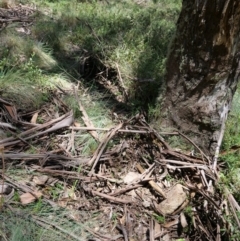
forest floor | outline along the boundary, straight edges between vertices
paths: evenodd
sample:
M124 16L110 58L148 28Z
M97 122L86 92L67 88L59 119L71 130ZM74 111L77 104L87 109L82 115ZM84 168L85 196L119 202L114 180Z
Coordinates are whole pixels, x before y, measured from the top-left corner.
M128 241L147 240L229 240L233 238L234 228L228 214L234 215L239 225L238 213L240 208L232 195L220 185L219 177L223 164L207 156L186 136L179 132L159 132L147 122L144 114L140 113L130 117L123 111L113 109L109 114L111 121L105 127L98 127L88 113L89 104L92 100L86 88L78 82L64 85L58 85L48 90L50 94L47 102L37 108L31 108L26 104L16 102L16 96L2 95L0 99L0 112L1 182L0 186L1 196L0 234L1 240L105 240ZM29 21L28 13L32 11L29 7L8 8L8 15L4 16L2 27L9 22L21 22L25 23ZM167 141L169 136L183 139L192 147L187 150L181 150ZM69 97L74 98L79 112L76 118L76 110L71 108L66 101ZM104 82L101 87L119 93L119 89ZM118 105L124 97L124 90L121 95L114 93L119 97ZM34 225L41 228L36 234ZM18 11L18 16L9 14ZM26 24L22 29L27 30ZM88 153L83 151L89 149Z

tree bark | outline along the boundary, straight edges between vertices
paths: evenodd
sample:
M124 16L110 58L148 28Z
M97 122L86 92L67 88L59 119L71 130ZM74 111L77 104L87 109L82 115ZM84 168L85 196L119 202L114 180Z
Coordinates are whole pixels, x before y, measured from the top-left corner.
M225 124L239 77L240 67L240 28L240 0L183 0L182 10L177 23L177 31L171 47L167 63L166 86L166 91L162 104L163 115L161 120L164 127L174 127L187 134L205 151L211 154L215 155L218 151L222 141Z

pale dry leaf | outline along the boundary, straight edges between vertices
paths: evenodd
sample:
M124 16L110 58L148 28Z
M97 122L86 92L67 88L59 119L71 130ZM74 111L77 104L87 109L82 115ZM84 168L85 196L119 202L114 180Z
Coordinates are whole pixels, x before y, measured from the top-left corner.
M42 193L38 191L34 191L36 192L29 193L25 193L20 196L20 200L23 205L24 205L34 202L34 201L42 196Z
M154 232L155 234L160 233L162 229L161 225L157 222L155 222L154 228Z
M144 200L142 204L145 208L147 208L151 206L152 202L150 202L146 200Z
M185 228L189 225L188 224L185 216L183 212L181 212L180 217L180 222L182 227Z
M78 121L77 123L75 120L73 125L76 127L81 127L81 125Z
M43 175L41 176L34 176L33 178L33 182L37 185L44 185L48 180L48 176L47 175Z
M136 172L129 172L123 179L124 183L129 184L133 182L135 180L139 178L141 174L140 174Z
M32 117L30 122L33 124L36 124L38 116L38 112L34 113Z
M178 185L173 186L169 192L167 194L166 192L167 198L158 205L157 209L162 213L165 215L167 215L171 214L179 207L180 207L187 198L187 194L186 193L183 189L183 186L180 184L176 184Z
M56 131L62 128L69 127L73 122L73 116L72 114L68 116L64 119L55 124L50 128L46 131L48 132L51 132Z
M164 241L171 241L171 238L169 234L167 234L163 236L161 240Z

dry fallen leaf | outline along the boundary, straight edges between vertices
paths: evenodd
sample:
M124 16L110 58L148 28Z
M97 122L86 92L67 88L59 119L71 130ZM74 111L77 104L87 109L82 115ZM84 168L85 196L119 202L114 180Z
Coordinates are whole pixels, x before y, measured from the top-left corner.
M34 113L34 115L32 117L30 122L34 124L36 124L36 123L38 116L38 112Z
M44 185L48 180L48 176L47 175L43 175L41 176L34 176L33 178L33 182L37 185Z
M180 217L181 226L184 228L186 228L188 225L186 218L183 212L181 212Z
M76 127L81 127L81 124L78 122L74 121L73 125Z
M157 209L162 213L165 215L167 215L171 214L179 207L180 207L187 198L187 194L186 193L183 189L183 187L181 184L177 184L171 188L171 189L167 194L166 192L167 198L158 205Z
M24 205L34 202L34 201L42 196L42 193L38 191L34 191L36 192L29 193L25 193L20 196L20 200L23 205Z
M139 178L140 174L136 172L129 172L123 179L124 183L129 184L133 182L134 180Z

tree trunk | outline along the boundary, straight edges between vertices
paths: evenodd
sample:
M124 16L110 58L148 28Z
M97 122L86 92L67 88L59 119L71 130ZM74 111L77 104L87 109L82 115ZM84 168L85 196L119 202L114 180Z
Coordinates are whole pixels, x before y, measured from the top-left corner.
M172 44L167 63L166 86L166 91L162 106L162 110L164 110L162 121L164 127L176 127L193 138L198 145L210 154L214 154L218 151L222 141L225 123L237 85L240 69L240 34L239 30L240 24L240 0L183 0L182 10L177 25L176 35Z

